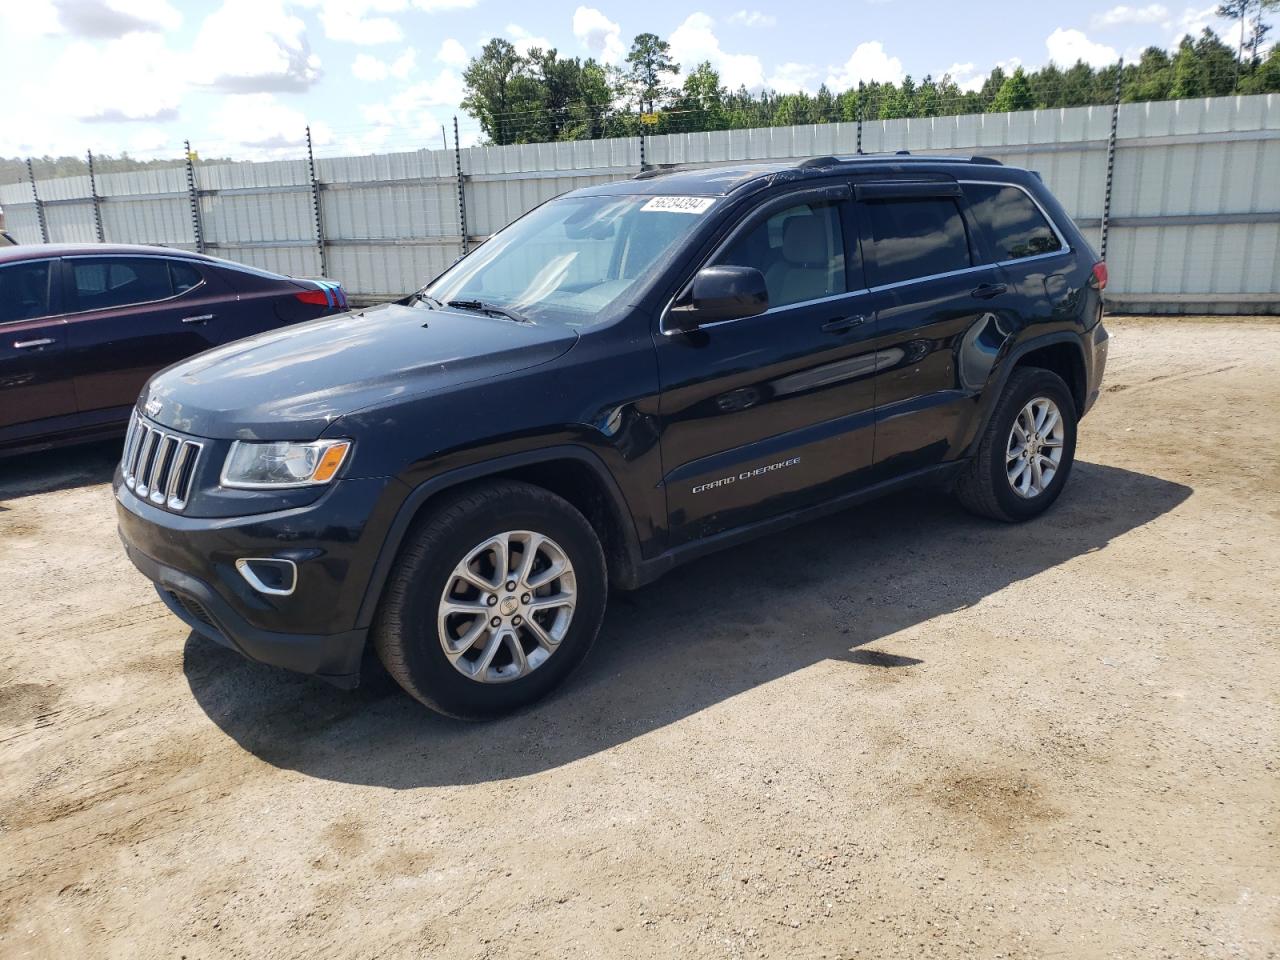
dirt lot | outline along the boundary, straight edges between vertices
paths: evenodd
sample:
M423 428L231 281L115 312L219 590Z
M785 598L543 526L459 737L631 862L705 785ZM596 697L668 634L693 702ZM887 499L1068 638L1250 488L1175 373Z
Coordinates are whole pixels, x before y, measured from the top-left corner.
M244 661L187 632L125 561L115 534L109 479L115 444L0 465L0 586L7 629L0 640L0 957L549 957L1277 957L1280 925L1280 322L1116 320L1108 392L1083 426L1076 474L1056 510L1029 526L980 523L933 494L906 495L697 563L634 595L616 594L597 650L561 695L518 718L477 727L437 719L383 684L349 694Z

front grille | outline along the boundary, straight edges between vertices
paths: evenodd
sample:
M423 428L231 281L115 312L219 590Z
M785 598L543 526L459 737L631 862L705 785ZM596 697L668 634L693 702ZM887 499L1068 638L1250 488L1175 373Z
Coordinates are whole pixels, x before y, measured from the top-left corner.
M122 460L122 471L125 485L141 498L174 511L181 511L186 507L203 447L201 443L165 431L139 417L135 411L131 419Z

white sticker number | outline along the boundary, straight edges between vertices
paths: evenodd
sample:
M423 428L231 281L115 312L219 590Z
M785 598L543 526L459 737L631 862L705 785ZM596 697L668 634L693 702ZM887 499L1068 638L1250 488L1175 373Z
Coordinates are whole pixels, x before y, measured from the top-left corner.
M645 203L640 210L650 212L673 212L699 215L705 212L714 202L714 198L706 197L678 196L657 196Z

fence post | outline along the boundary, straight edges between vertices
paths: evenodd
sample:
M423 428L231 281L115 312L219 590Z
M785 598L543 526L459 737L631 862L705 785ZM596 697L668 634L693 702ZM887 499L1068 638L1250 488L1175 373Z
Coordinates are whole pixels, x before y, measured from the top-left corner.
M89 175L97 242L101 243L105 242L103 225L100 206L100 198L96 189L96 182L92 151L87 152L88 176Z
M311 132L308 124L306 128L306 139L308 162L308 167L315 228L315 236L321 277L328 276L325 239L323 230L320 191L320 185L317 179Z
M646 136L642 131L639 138L640 171L643 172L648 169L646 158Z
M860 80L859 85L857 104L856 127L856 151L857 155L863 155L863 130L864 108L864 86Z
M35 179L32 159L28 157L26 163L39 225L41 234L41 242L47 245L50 241L43 203L39 197Z
M469 234L467 222L465 199L465 183L461 165L460 146L457 118L455 114L453 121L455 144L455 166L462 253L466 255L469 251Z
M195 178L193 158L189 140L184 141L187 182L193 233L196 252L203 253L205 249L201 226L198 193Z
M1123 70L1123 58L1118 65L1114 92L1110 130L1108 141L1104 203L1101 221L1100 256L1105 262L1108 246L1109 225L1113 188L1118 120Z

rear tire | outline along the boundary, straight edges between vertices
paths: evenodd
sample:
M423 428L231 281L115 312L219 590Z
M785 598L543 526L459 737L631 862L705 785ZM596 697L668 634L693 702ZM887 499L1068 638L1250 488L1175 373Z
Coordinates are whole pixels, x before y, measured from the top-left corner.
M1006 522L1021 522L1040 515L1056 501L1067 481L1073 463L1077 432L1077 414L1074 400L1065 382L1052 371L1034 367L1015 368L1007 383L985 429L976 454L957 481L955 491L959 502L972 513Z
M599 539L584 516L565 500L540 487L518 481L498 481L449 496L410 530L389 578L375 621L372 638L382 664L406 692L437 712L462 719L481 720L512 712L548 694L583 660L598 634L607 600L606 564Z

